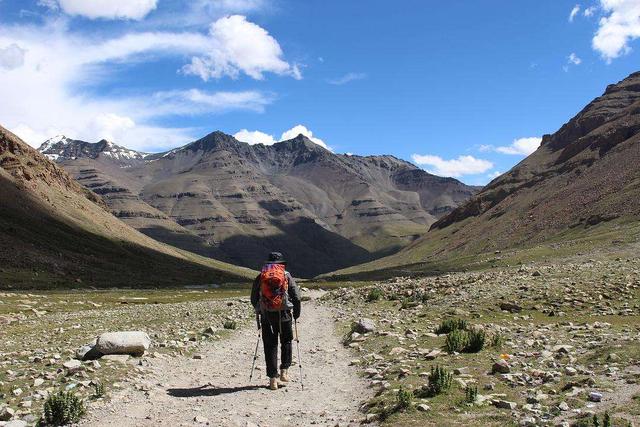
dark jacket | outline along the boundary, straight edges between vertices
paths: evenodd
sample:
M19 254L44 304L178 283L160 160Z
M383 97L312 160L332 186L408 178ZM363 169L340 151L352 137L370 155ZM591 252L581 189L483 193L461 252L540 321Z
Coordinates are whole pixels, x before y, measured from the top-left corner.
M286 302L288 310L293 309L293 315L296 320L300 316L301 308L300 291L294 279L289 272L285 272L286 278L288 281L288 297ZM251 295L251 302L257 313L260 312L260 279L261 275L258 275L253 283Z

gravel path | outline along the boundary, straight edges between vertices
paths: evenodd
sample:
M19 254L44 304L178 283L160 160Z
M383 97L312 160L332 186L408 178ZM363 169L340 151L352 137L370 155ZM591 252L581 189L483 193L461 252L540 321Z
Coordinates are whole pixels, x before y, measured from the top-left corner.
M351 355L341 344L335 332L333 316L330 310L311 301L304 304L299 326L304 379L304 391L300 386L294 341L294 365L290 371L292 379L288 386L277 391L268 391L261 342L257 366L251 385L248 380L258 332L253 327L238 331L230 338L202 348L200 360L181 357L153 359L147 383L142 385L144 392L130 388L112 397L111 402L94 404L82 426L143 426L156 425L179 426L203 425L248 426L357 425L363 417L358 411L359 404L371 394L350 364Z

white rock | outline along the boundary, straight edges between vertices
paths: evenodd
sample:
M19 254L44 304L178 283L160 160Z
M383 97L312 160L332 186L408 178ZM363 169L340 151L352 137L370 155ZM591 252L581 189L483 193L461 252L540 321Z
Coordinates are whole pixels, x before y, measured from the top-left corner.
M104 355L121 354L126 354L135 356L139 356L143 355L145 351L149 349L151 343L151 339L145 332L137 331L128 331L124 332L115 332L105 333L99 336L96 345L95 349Z

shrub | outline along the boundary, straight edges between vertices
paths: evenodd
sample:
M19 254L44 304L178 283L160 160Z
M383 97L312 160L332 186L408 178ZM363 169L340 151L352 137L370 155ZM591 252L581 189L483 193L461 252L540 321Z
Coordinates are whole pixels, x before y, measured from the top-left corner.
M226 320L223 325L224 329L227 329L234 330L237 328L237 324L236 321L232 320Z
M58 393L50 395L47 399L44 405L44 417L43 421L44 425L53 426L62 426L70 424L77 423L86 412L84 401L72 392L59 391Z
M467 332L467 340L465 348L464 347L463 352L468 353L476 353L482 350L484 346L486 337L485 332L481 330L475 330L473 329Z
M468 335L465 331L456 329L452 331L447 335L445 343L445 348L447 352L451 354L455 352L461 352L467 347L468 343Z
M382 291L379 289L375 288L370 290L366 297L366 301L368 302L372 302L376 301L380 299L382 295Z
M418 397L433 397L447 391L451 386L453 375L444 368L439 366L431 367L431 372L428 380L428 384L420 390Z
M462 319L447 319L442 321L440 325L436 328L434 332L439 335L442 334L447 334L455 330L463 330L467 329L467 322Z
M405 410L411 408L413 404L414 395L412 391L408 390L401 386L397 394L397 406L398 410Z
M603 426L606 427L611 427L611 425L612 425L610 416L608 412L605 412L603 419Z
M475 386L468 385L465 389L465 402L468 403L472 404L476 402L477 400L478 394L478 390L477 386L473 385Z
M103 383L99 382L98 382L93 385L94 389L93 398L97 399L105 396L105 388Z
M503 344L504 340L503 336L500 332L496 331L492 336L491 345L492 347L497 348L501 348Z
M420 304L416 301L410 298L404 298L401 303L401 309L406 309L413 308L419 305Z

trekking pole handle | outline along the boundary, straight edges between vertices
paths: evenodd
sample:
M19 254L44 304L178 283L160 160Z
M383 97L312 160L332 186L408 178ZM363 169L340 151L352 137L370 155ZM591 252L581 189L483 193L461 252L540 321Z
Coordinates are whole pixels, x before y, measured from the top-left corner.
M261 321L260 314L258 313L256 313L256 319L257 329L260 330L261 328Z

